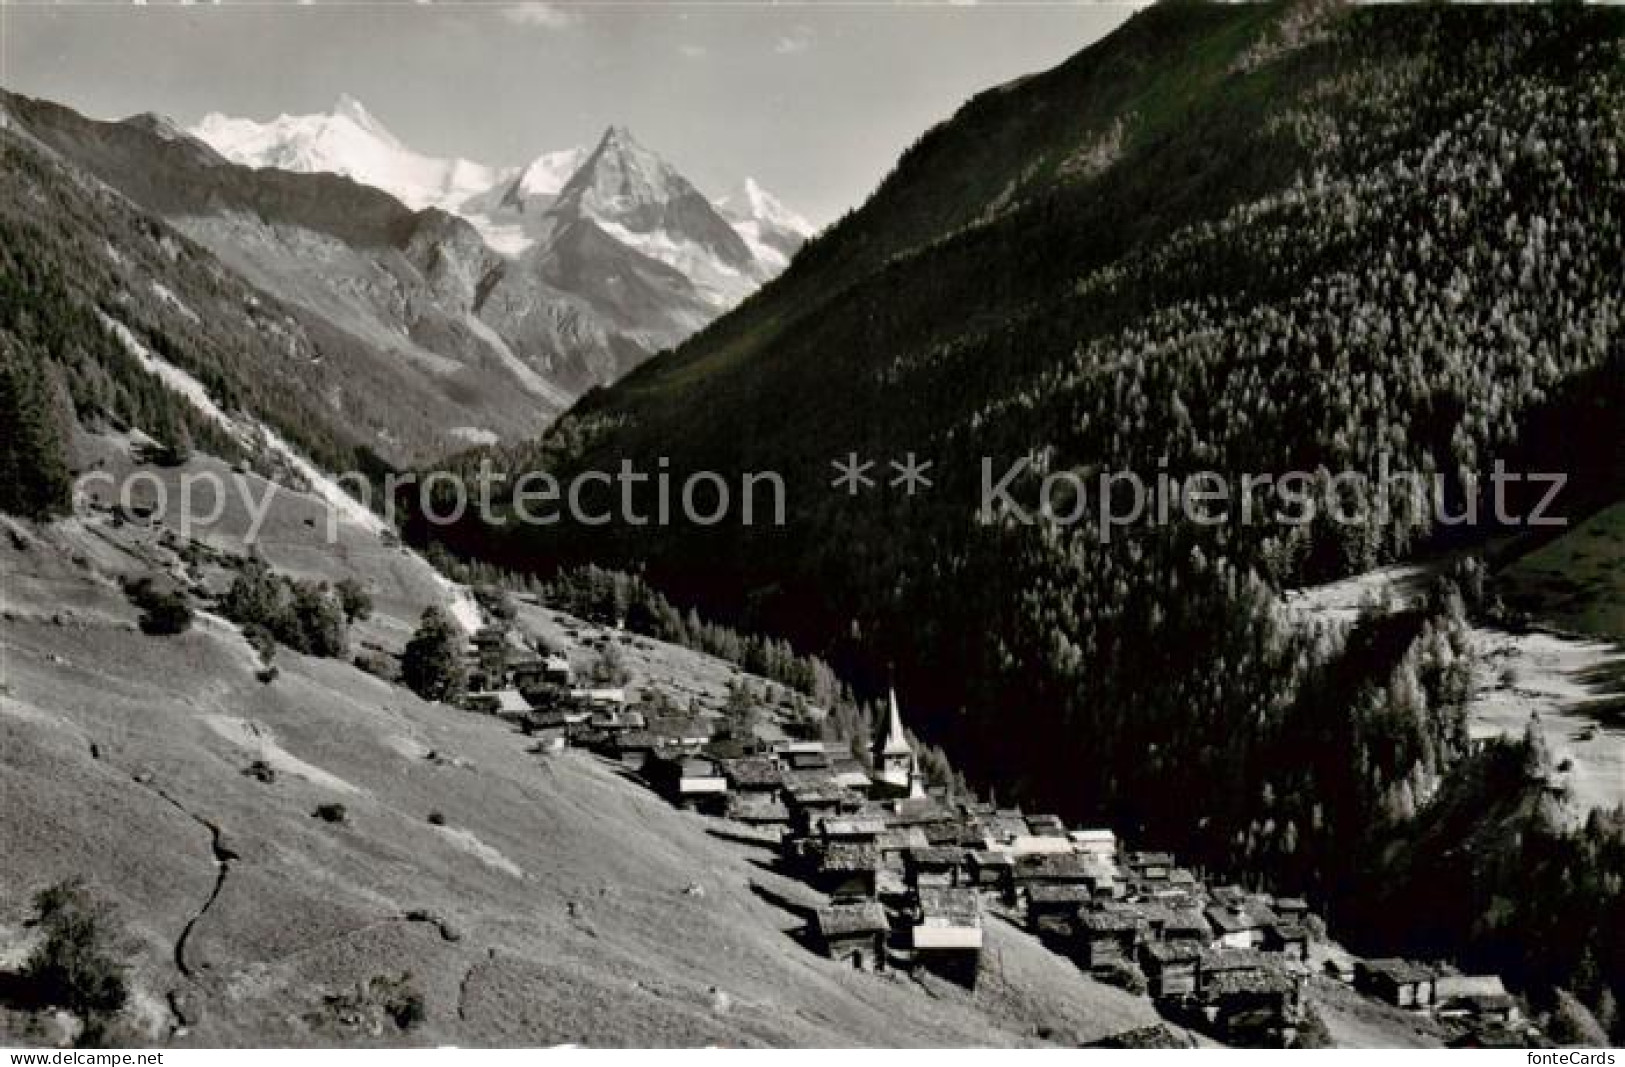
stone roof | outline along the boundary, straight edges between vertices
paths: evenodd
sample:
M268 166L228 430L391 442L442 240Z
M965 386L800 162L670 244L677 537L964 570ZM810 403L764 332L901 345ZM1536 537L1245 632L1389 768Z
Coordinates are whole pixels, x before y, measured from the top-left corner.
M1204 949L1200 956L1200 969L1204 975L1222 973L1232 971L1269 969L1273 962L1268 956L1256 951L1244 949Z
M887 829L879 838L878 844L884 851L901 851L909 849L930 847L928 839L923 830L917 827L893 827Z
M1257 995L1291 993L1296 987L1290 978L1272 970L1223 971L1210 976L1204 975L1202 982L1202 996Z
M937 886L921 886L915 891L922 925L979 927L981 923L980 903L976 891L970 888Z
M889 926L885 912L880 904L872 902L835 905L819 909L816 913L816 920L819 933L826 938L888 932Z
M826 844L822 850L820 869L829 872L854 872L879 869L880 863L879 849L874 845L866 842L833 841Z
M1194 964L1199 961L1201 953L1200 949L1188 943L1182 942L1149 942L1141 947L1142 954L1161 965L1165 965L1188 962Z
M1091 933L1124 933L1139 930L1143 925L1143 918L1132 912L1113 910L1085 910L1080 912L1078 922L1082 929Z
M1499 976L1451 976L1438 976L1435 980L1435 998L1441 1001L1452 998L1469 997L1498 997L1508 995L1502 980Z
M776 764L772 760L765 757L748 757L727 761L724 765L724 774L733 788L760 789L777 788L783 783L783 776Z
M886 832L887 827L883 820L859 815L849 816L836 815L824 817L818 821L818 827L825 837L865 837L877 839Z
M1239 933L1259 929L1273 925L1279 921L1272 911L1266 907L1255 903L1239 907L1218 905L1207 909L1206 916L1215 929L1221 933Z
M1382 977L1398 984L1404 984L1434 979L1434 972L1425 965L1407 960L1394 958L1359 961L1356 965L1357 971L1362 970L1369 974Z
M954 817L933 797L912 797L896 801L889 820L893 826L923 825L935 822L949 821Z
M788 811L777 797L767 795L735 794L729 796L727 811L729 817L742 821L769 822L788 822Z
M1041 884L1032 886L1027 890L1029 902L1034 905L1050 905L1083 904L1090 902L1093 897L1091 889L1086 885L1079 883L1063 883L1061 884Z
M1081 882L1099 877L1099 866L1087 862L1082 855L1070 853L1042 854L1019 857L1016 866L1017 879L1043 879Z

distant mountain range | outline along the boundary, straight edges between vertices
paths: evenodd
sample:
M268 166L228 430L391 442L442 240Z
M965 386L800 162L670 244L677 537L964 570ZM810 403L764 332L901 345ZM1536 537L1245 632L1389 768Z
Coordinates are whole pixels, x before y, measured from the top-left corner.
M393 462L421 463L472 444L533 437L585 390L614 381L661 349L672 347L731 307L784 267L811 227L750 181L718 206L621 126L609 129L595 147L546 153L521 168L431 158L406 147L353 99L343 98L328 115L282 117L267 124L210 115L192 133L155 114L102 123L52 103L0 92L0 104L19 132L72 167L108 185L209 252L253 289L289 309L338 409L365 413L363 443Z
M434 207L468 220L496 253L517 257L561 230L548 215L561 199L569 200L569 215L590 218L620 242L671 266L697 282L706 299L726 308L787 265L789 256L814 232L812 226L748 177L726 198L713 204L666 161L639 144L624 125L609 128L596 148L574 147L543 153L524 166L493 166L461 158L445 159L426 156L405 145L356 99L344 94L326 114L285 115L264 123L211 112L189 132L228 160L249 167L341 175L382 190L416 211ZM720 233L719 223L735 230L739 242Z

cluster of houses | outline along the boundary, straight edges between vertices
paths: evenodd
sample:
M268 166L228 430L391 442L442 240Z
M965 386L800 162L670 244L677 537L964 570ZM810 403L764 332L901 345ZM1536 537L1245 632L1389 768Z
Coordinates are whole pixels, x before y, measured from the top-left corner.
M1001 808L925 787L893 694L865 763L841 743L827 743L786 723L781 741L735 736L718 717L629 706L624 690L577 687L566 659L528 651L499 626L476 633L470 647L468 708L509 717L538 740L537 751L580 746L623 765L680 807L733 820L779 840L783 866L827 897L808 924L812 945L829 956L867 970L920 966L971 987L977 979L988 913L1009 918L1101 980L1150 993L1166 1016L1230 1042L1255 1046L1291 1044L1303 1017L1305 983L1316 973L1345 982L1374 999L1460 1022L1469 1034L1519 1026L1516 1004L1496 978L1449 975L1403 960L1356 960L1339 952L1312 953L1314 920L1305 901L1205 883L1167 853L1125 851L1111 829L1069 829L1059 817Z

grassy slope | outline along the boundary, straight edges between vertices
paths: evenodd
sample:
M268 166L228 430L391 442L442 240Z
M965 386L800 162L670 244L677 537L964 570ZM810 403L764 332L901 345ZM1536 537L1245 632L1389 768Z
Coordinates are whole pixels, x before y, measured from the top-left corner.
M1561 536L1518 560L1499 576L1500 586L1509 603L1537 618L1566 629L1618 641L1625 640L1625 502L1619 502L1586 519Z
M281 676L269 687L254 679L255 659L234 627L206 615L181 638L144 637L112 577L175 561L152 532L91 517L2 539L4 692L0 710L0 960L14 962L25 952L27 896L55 879L82 874L115 900L137 938L135 1041L163 1040L185 1016L174 1040L199 1044L452 1043L474 1045L574 1042L654 1044L1008 1044L1083 1040L1153 1020L1150 1003L1090 982L1018 931L992 928L993 971L976 994L852 972L811 954L791 936L801 920L752 890L805 901L803 889L771 872L771 854L715 835L716 823L678 812L590 756L572 752L543 762L503 723L423 702L345 664L279 653ZM338 554L309 551L314 503L284 495L267 530L272 558L330 578L358 572L378 588L382 616L362 637L396 648L423 602L444 595L422 563L348 527ZM345 1025L322 999L372 977L411 971L427 1002L427 1023L409 1034ZM635 645L629 659L640 676L682 675L701 658L680 650ZM696 689L715 696L730 671L716 664L691 672ZM310 817L318 803L344 803L350 821L333 826ZM271 785L240 773L256 757L283 769ZM430 909L456 928L455 942L432 923L405 919L412 909ZM231 548L241 517L228 517L207 539ZM217 898L206 909L224 854L232 854ZM190 921L190 932L179 969L175 943ZM0 1008L0 1036L19 1022Z

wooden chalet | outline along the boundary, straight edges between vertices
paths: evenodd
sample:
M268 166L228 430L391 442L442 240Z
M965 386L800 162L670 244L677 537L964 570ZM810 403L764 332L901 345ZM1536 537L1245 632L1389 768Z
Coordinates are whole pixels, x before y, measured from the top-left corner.
M1401 959L1356 960L1355 971L1355 987L1361 991L1401 1008L1425 1008L1433 1003L1435 977L1433 971L1424 965Z
M885 944L889 929L886 913L879 903L859 902L833 905L818 909L815 916L813 933L822 952L830 958L849 964L858 969L872 971L883 970L885 959Z
M466 693L461 704L467 710L492 715L514 723L521 723L528 720L535 710L517 689L500 689Z
M887 830L885 819L861 811L851 813L837 812L821 816L815 820L814 827L818 835L826 841L853 841L875 845Z
M828 774L833 778L832 761L821 746L815 750L792 750L780 756L786 770L794 772L805 772L814 771Z
M1465 1019L1475 1022L1509 1026L1518 1023L1520 1015L1516 1001L1509 995L1499 976L1476 976L1440 975L1434 979L1433 1001L1436 1013L1440 1018Z
M1069 850L1072 850L1071 840L1064 823L1058 816L1051 814L1028 815L1025 820L1028 828L1028 832L1031 836L1061 839L1068 841Z
M929 846L924 848L912 847L903 853L905 882L911 887L931 886L950 887L960 885L964 879L964 865L965 853L960 849L951 847Z
M1082 854L1094 856L1104 861L1115 863L1118 856L1118 842L1116 834L1108 829L1085 829L1072 831L1067 834L1075 850Z
M1298 983L1290 977L1273 970L1224 972L1205 980L1201 991L1202 1011L1212 1032L1229 1043L1242 1046L1287 1047L1295 1035L1301 1012L1301 998Z
M836 785L833 781L826 780L815 784L787 783L784 793L785 803L789 813L791 831L795 834L805 836L813 834L815 821L824 816L855 808L862 802L856 796Z
M698 755L711 740L712 732L708 723L699 717L678 715L649 716L645 728L656 737L660 752L667 754Z
M789 814L782 800L776 795L757 793L738 793L730 792L727 797L725 815L734 821L764 829L788 830Z
M731 793L743 795L763 795L775 798L784 785L783 773L778 765L772 758L763 756L751 756L722 762L722 770Z
M1175 865L1173 857L1165 852L1130 852L1126 858L1125 865L1136 878L1147 881L1166 881L1171 873Z
M1041 919L1057 915L1065 917L1070 926L1078 910L1093 903L1095 894L1089 885L1078 883L1032 885L1027 891L1027 915L1029 926L1037 928Z
M1029 834L1021 834L1011 839L1004 847L1019 859L1034 856L1048 856L1052 855L1079 856L1069 839L1062 837L1044 836Z
M526 735L535 739L533 751L546 752L562 751L568 745L567 726L564 714L555 711L535 712L520 725Z
M809 856L816 864L813 874L813 881L816 888L838 901L872 900L877 896L880 861L878 848L873 843L845 841L818 842L809 852Z
M681 755L663 755L653 759L646 765L645 772L652 784L674 804L685 809L720 815L725 811L727 792L726 781L714 761L700 757Z
M1115 909L1089 909L1081 911L1078 916L1078 952L1080 965L1092 971L1108 970L1134 962L1136 949L1143 935L1144 922L1136 913Z
M981 821L995 844L1008 845L1019 837L1030 836L1026 821L1019 809L999 809L983 816Z
M1278 954L1290 960L1305 961L1308 955L1308 932L1301 923L1280 920L1264 928L1262 944L1263 951Z
M1197 991L1202 994L1211 983L1223 976L1241 974L1262 973L1276 969L1269 956L1252 950L1221 948L1199 950L1197 974Z
M1277 923L1278 919L1270 909L1262 903L1249 902L1242 904L1217 904L1207 909L1206 916L1214 931L1214 946L1243 949L1261 948L1266 938L1266 930Z
M613 757L627 769L639 772L644 771L655 757L659 749L659 740L650 730L633 730L623 731L613 738Z
M1076 884L1092 887L1097 880L1098 869L1075 852L1016 855L1012 872L1014 885L1018 891L1026 890L1036 885Z
M1138 950L1140 965L1146 976L1150 995L1155 999L1186 997L1196 994L1201 949L1190 942L1148 942L1140 945Z
M1295 897L1277 897L1272 904L1272 909L1281 920L1292 922L1302 922L1310 915L1310 909L1308 903L1304 899Z
M901 876L905 870L905 856L908 851L917 848L927 848L932 847L923 829L916 827L908 827L904 828L888 826L877 842L884 868Z
M892 799L888 804L888 824L893 827L918 827L924 830L929 827L946 824L957 825L955 814L936 799L927 796Z
M974 889L961 887L921 886L915 890L910 938L916 964L970 988L974 987L979 967L983 936L980 902Z

